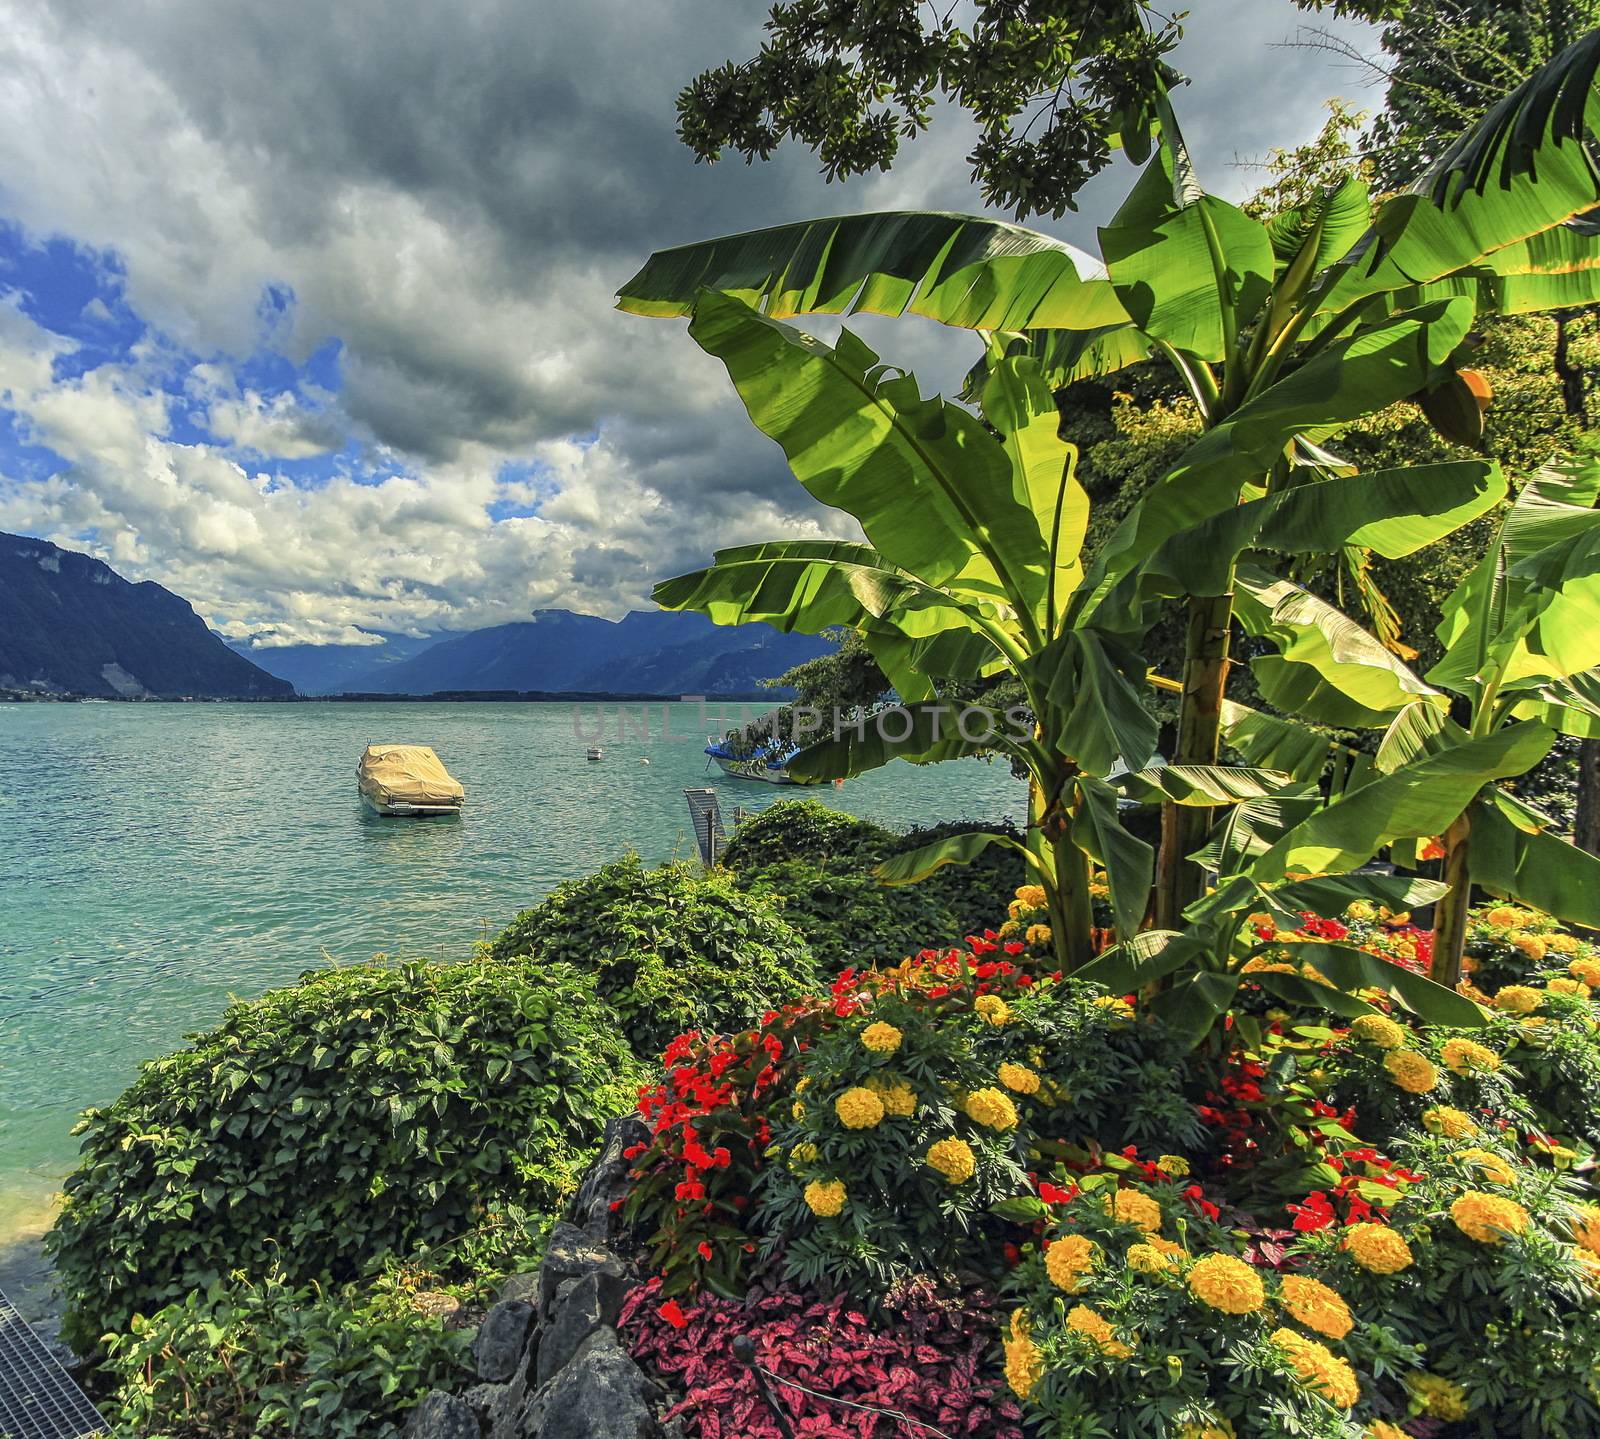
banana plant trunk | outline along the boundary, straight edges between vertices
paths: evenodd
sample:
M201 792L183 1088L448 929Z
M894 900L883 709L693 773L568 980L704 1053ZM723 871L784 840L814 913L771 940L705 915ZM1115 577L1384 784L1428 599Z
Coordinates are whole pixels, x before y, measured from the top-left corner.
M1190 596L1187 602L1188 620L1178 731L1173 764L1216 765L1221 743L1222 707L1230 662L1229 643L1233 598L1231 592L1213 596ZM1202 845L1213 821L1212 809L1166 803L1163 808L1161 847L1158 860L1155 919L1158 928L1178 929L1183 910L1204 893L1204 872L1186 857Z
M1445 850L1442 879L1451 889L1436 904L1431 977L1438 983L1453 990L1461 978L1466 932L1467 917L1471 901L1470 859L1470 812L1464 812L1447 829L1442 839Z

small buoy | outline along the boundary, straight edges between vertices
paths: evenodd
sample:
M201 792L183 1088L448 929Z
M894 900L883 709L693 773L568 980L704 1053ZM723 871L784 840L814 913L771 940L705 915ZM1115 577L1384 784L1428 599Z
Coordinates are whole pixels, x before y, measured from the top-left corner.
M647 766L651 764L651 760L647 757L640 757L639 762L643 765Z
M842 789L844 785L844 778L835 778L832 783L836 789Z

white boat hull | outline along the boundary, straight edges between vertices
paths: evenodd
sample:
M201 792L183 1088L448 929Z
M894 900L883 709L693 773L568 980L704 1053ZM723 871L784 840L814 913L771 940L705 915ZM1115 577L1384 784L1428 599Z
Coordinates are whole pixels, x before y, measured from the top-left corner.
M718 756L711 756L723 772L731 777L782 785L791 785L800 783L790 776L784 768L771 768L765 759L734 760Z
M362 800L373 812L386 817L429 817L447 815L459 815L462 811L462 805L423 805L400 801L383 802L363 789L361 793Z

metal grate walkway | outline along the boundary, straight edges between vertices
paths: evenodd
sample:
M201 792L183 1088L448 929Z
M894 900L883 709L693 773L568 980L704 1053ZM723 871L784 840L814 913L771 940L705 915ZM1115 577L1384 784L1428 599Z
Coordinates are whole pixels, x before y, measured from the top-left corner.
M105 1424L95 1408L5 1296L0 1291L0 1439L80 1439L105 1432Z

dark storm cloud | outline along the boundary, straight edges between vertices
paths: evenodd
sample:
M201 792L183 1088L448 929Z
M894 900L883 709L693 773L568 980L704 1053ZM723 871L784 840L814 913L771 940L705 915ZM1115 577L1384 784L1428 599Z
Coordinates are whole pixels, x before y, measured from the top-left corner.
M791 148L767 165L697 166L673 135L673 95L699 68L754 49L765 6L726 0L394 4L391 0L282 0L267 6L204 1L0 0L9 20L0 47L0 213L119 255L133 307L173 340L204 355L245 355L259 340L262 287L283 286L295 299L279 343L300 360L333 338L342 342L343 392L316 417L319 436L333 418L426 481L530 458L572 436L604 435L605 445L562 462L563 498L542 509L573 529L559 547L540 549L535 599L566 604L616 578L622 603L638 601L649 577L630 578L637 557L695 563L760 520L812 531L820 516L731 399L724 372L684 337L681 323L643 321L611 310L611 294L652 249L722 232L831 213L895 206L980 210L962 158L970 137L958 118L907 146L894 173L828 187L810 154ZM1180 63L1196 77L1180 108L1209 182L1237 194L1251 182L1226 162L1314 134L1323 98L1351 87L1318 53L1268 48L1294 29L1298 14L1286 0L1196 5ZM972 358L971 342L927 324L860 323L884 357L916 370L926 390L953 385ZM172 552L206 527L178 524L138 561L150 571L196 581L222 551ZM1043 225L1087 247L1129 182L1120 170L1092 186L1081 214ZM456 574L430 577L458 608L480 606L468 588L504 578L464 559ZM526 526L461 552L504 550L526 568L531 544ZM57 496L54 524L80 523L92 506ZM400 622L334 605L328 623ZM630 485L653 539L631 535ZM305 419L287 415L262 434L304 432ZM219 605L244 587L241 580L210 585ZM301 616L315 621L315 574Z

